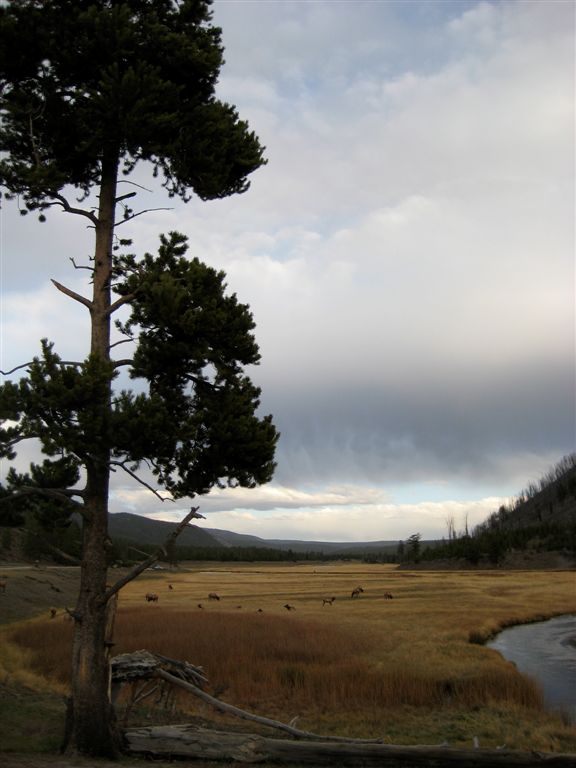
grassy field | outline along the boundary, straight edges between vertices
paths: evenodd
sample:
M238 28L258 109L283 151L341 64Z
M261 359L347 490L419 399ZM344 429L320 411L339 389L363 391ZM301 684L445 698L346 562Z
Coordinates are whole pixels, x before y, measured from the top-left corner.
M509 748L576 752L576 730L559 715L545 712L537 685L521 676L512 665L478 642L508 625L576 611L575 572L481 571L428 572L399 570L395 566L351 564L202 564L171 571L153 572L128 585L120 594L115 653L143 648L203 666L209 679L209 690L232 704L288 722L298 716L298 727L320 733L383 738L390 743L448 743L471 746L474 736L486 747L506 744ZM7 627L0 659L0 674L4 666L4 679L26 678L29 686L37 687L40 674L46 689L66 691L71 624L61 611L52 621L45 611L41 617ZM189 717L213 717L207 706L185 694L172 703ZM146 603L145 592L157 593L158 602ZM364 590L356 600L349 596L358 585ZM221 599L208 599L212 591Z

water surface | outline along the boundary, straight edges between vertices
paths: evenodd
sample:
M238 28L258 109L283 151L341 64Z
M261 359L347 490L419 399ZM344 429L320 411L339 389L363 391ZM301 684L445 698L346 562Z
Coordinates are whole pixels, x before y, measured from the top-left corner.
M546 621L516 626L504 630L486 645L501 653L503 657L513 662L521 673L534 679L540 686L543 692L545 704L549 709L560 710L570 718L571 722L576 723L576 615L564 615Z

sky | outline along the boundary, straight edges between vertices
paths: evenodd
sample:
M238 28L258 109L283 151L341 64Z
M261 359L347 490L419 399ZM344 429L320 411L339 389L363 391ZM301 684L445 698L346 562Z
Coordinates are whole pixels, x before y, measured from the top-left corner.
M227 285L253 312L263 362L249 372L262 391L262 413L271 413L280 432L274 481L260 488L217 490L195 501L206 518L199 525L269 538L338 541L400 540L418 532L425 539L446 536L450 519L460 531L481 521L576 448L575 239L575 4L570 0L522 0L482 2L463 0L214 0L214 23L222 28L225 59L217 95L235 106L266 148L267 165L253 174L247 193L215 202L165 200L146 168L137 168L136 179L152 191L140 191L137 204L149 210L118 233L133 238L135 251L156 252L160 233L176 230L189 236L190 254L227 273ZM6 371L37 355L40 337L49 337L64 360L86 355L87 312L54 289L50 277L87 294L86 273L71 266L91 253L91 235L81 218L52 213L46 225L18 215L14 202L0 212L0 367ZM110 510L178 521L191 505L186 500L161 502L142 486L114 474Z

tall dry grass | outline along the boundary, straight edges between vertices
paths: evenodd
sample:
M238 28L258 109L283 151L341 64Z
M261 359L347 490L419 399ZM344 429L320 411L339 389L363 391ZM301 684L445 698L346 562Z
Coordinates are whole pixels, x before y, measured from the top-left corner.
M179 610L149 611L145 608L128 608L120 611L117 619L115 653L125 653L143 648L175 659L188 661L205 668L211 688L236 705L255 707L260 710L281 707L285 704L319 708L415 706L432 707L450 704L457 707L481 706L493 701L535 708L542 707L542 697L537 687L508 667L501 670L476 670L465 677L441 677L431 669L425 672L394 664L376 669L370 662L373 640L354 634L349 630L287 616L239 615L223 612L202 613ZM65 685L69 682L71 627L69 621L29 625L13 633L13 639L32 653L32 669ZM191 699L185 694L179 698L181 705Z

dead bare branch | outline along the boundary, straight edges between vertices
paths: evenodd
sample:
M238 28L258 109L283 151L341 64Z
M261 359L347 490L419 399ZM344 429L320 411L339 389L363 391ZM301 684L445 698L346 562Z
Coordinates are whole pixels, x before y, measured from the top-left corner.
M110 345L109 348L110 350L117 346L128 343L131 343L135 341L135 338L131 336L131 337L117 341Z
M48 205L61 205L65 212L86 217L96 226L98 222L98 217L91 211L71 206L64 196L58 193L51 193L51 195L54 199L54 203Z
M76 269L81 270L79 269L87 270L93 272L93 267L90 266L78 265L73 257L70 257L70 260L74 267Z
M128 184L136 187L142 190L147 192L152 193L152 190L144 186L133 181L128 179L120 179L118 182L119 186L121 184Z
M0 368L0 374L4 376L7 376L21 369L29 367L32 363L31 360L30 362L25 363L15 367L7 371L1 370Z
M161 501L174 501L173 497L164 497L155 489L143 480L134 472L128 467L127 467L125 462L119 461L110 461L110 466L118 466L121 468L134 479L149 490Z
M133 300L136 294L132 293L121 297L117 300L111 304L106 313L107 316L111 316L117 309Z
M382 743L382 739L375 739L371 740L340 737L324 736L300 730L282 722L250 713L222 701L204 692L200 688L173 675L158 667L154 673L163 679L188 691L223 712L234 715L242 719L248 720L283 731L297 738L311 740L329 741L333 742L373 744Z
M165 211L174 210L169 207L160 207L158 208L154 208L142 210L137 213L129 215L119 221L115 223L115 228L136 218L142 215L150 212Z
M113 365L115 369L125 366L132 365L133 361L132 359L123 359L115 361Z
M204 516L198 513L199 507L191 507L190 511L176 527L154 554L150 555L141 563L133 567L125 576L118 580L115 584L108 588L104 596L105 603L124 586L133 580L145 570L156 562L162 555L166 555L170 545L174 543L182 531L191 520L200 518L204 520Z
M22 364L11 369L6 371L0 369L0 374L4 376L10 375L18 370L25 368L29 368L33 363L35 361L29 361L29 362ZM70 361L60 360L57 364L64 366L66 365L78 367L83 367L84 363L77 361Z
M137 193L135 192L130 192L116 198L114 202L118 203L124 200L135 197Z
M79 294L66 287L57 281L53 279L51 281L57 289L69 297L82 304L92 311L93 306L93 302L92 302Z

